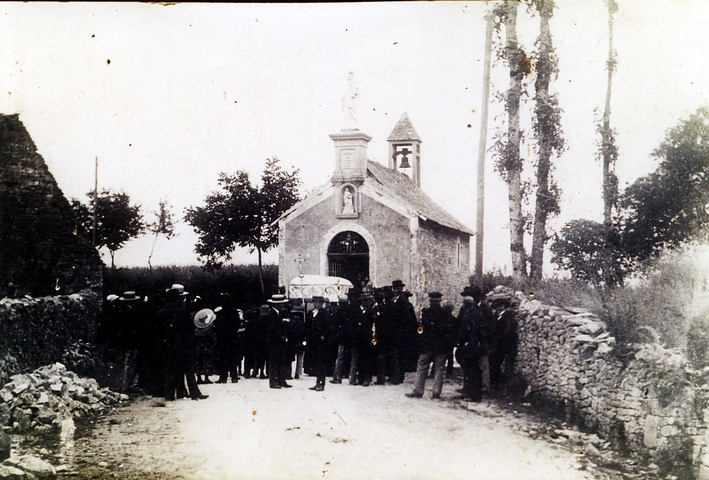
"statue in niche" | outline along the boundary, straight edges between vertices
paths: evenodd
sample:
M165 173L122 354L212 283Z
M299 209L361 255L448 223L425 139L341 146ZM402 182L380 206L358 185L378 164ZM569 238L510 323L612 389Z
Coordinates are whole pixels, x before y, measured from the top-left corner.
M345 188L343 192L343 199L342 214L355 214L353 198L353 194L350 188Z
M358 115L357 104L359 96L359 91L354 82L354 72L350 71L348 77L348 85L349 91L342 98L342 108L344 119L344 126L346 130L357 130L357 119Z

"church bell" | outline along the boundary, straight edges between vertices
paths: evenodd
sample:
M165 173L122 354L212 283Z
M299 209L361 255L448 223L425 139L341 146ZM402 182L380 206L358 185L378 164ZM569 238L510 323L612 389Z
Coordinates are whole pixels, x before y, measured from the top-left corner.
M411 168L411 166L409 163L407 155L403 155L400 163L399 168Z

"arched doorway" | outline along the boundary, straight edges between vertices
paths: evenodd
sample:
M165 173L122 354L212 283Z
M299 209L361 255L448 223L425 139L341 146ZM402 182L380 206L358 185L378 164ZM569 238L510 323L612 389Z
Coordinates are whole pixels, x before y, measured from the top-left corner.
M334 236L329 244L327 252L328 264L328 275L342 277L350 281L356 286L360 286L368 282L369 276L369 246L363 237L359 234L353 231L343 231Z

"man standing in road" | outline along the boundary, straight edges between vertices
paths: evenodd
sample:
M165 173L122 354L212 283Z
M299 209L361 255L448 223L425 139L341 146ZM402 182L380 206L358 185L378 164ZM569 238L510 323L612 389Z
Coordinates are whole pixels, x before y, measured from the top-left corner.
M434 361L434 382L432 399L440 398L443 384L445 364L447 357L455 345L459 329L457 319L441 306L442 294L438 292L430 292L429 297L429 307L423 310L420 330L422 351L418 359L417 368L416 383L413 392L405 394L409 398L421 398L424 393L426 379L431 362Z
M325 387L325 383L327 368L331 358L331 351L333 347L333 325L326 298L319 296L314 296L312 300L314 309L308 314L307 331L307 339L308 353L314 356L314 372L316 376L316 385L309 389L316 391L323 391Z
M461 293L463 297L463 305L459 312L458 319L460 323L460 331L458 345L456 352L457 359L463 370L464 375L463 396L474 402L482 401L483 385L483 373L481 365L482 358L487 356L489 350L488 346L490 331L488 319L479 303L484 296L479 286L472 287L466 286Z
M268 330L267 341L269 356L268 370L269 386L274 389L289 388L293 385L286 384L286 358L285 354L287 339L285 326L283 320L286 318L285 307L289 302L287 298L281 294L275 294L267 301L270 306L270 310L268 313Z

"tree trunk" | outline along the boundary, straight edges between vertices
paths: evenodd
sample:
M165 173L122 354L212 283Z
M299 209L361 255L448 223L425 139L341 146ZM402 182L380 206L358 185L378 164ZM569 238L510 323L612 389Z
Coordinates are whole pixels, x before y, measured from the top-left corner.
M538 42L537 78L535 82L535 99L536 103L535 112L535 134L538 145L538 153L536 179L537 183L532 247L530 261L530 276L534 282L542 279L542 275L544 256L544 248L547 241L546 223L549 216L555 208L556 200L549 188L549 181L551 165L551 157L556 141L555 137L558 129L555 123L554 107L550 102L549 87L551 78L554 74L552 42L549 21L553 13L554 4L553 0L538 0L537 7L540 14L540 32Z
M508 135L505 155L507 165L508 195L510 223L510 248L513 271L513 275L516 280L523 280L527 278L527 261L524 246L524 233L525 221L522 209L523 196L521 176L522 166L520 155L520 144L521 136L519 112L522 89L523 71L521 63L521 53L517 39L516 26L518 1L511 1L506 4L507 14L505 26L506 32L506 48L510 71L510 84L506 104L508 116Z
M609 36L607 70L607 86L601 132L602 139L603 183L604 215L604 223L608 229L612 223L612 209L615 202L615 184L612 169L614 161L614 148L612 134L610 124L610 107L612 83L613 72L615 69L616 61L613 46L613 13L617 10L617 6L614 0L606 0L608 11L608 20Z
M115 265L114 260L115 251L113 250L109 250L110 255L111 259L111 268L114 269L115 269Z
M615 53L613 47L613 15L617 9L616 0L606 0L608 11L608 23L609 35L607 69L607 86L601 130L601 141L603 170L604 225L606 232L606 248L604 248L604 263L603 270L604 282L606 286L613 287L619 283L614 266L615 261L612 247L613 233L613 223L612 212L616 202L617 194L617 183L614 172L614 166L617 154L613 132L610 125L612 77L616 64Z
M154 239L154 241L152 245L151 251L149 255L148 261L149 269L150 274L152 274L152 268L151 261L154 251L155 246L158 238L159 233L156 233Z
M265 286L263 277L262 258L262 253L261 249L257 247L258 257L258 267L260 284L261 288L262 296L265 299L266 294L265 290Z

